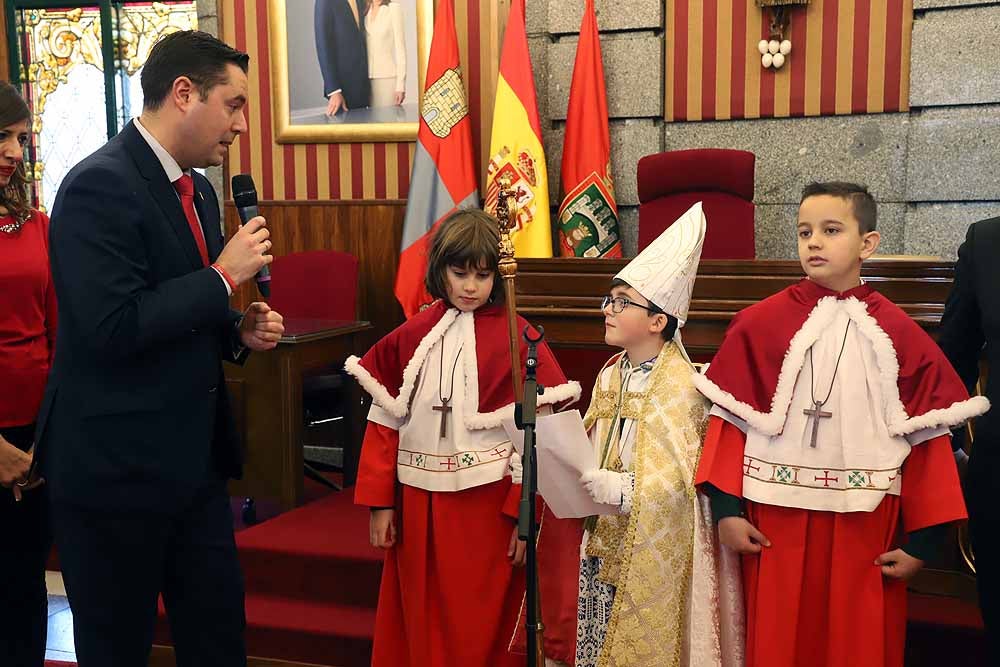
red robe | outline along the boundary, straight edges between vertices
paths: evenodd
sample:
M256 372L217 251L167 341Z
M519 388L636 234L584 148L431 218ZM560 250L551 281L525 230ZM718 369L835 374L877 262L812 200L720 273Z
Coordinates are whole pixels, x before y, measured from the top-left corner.
M396 507L397 541L386 553L377 612L373 667L454 667L523 665L524 658L508 651L525 589L524 568L512 568L507 552L517 515L520 487L509 478L456 492L434 492L398 483L396 473L399 432L376 423L369 423L363 444L354 502L371 507ZM404 370L413 359L420 343L445 314L447 307L439 303L412 318L381 341L359 361L348 366L380 405L396 400L405 389ZM504 311L500 306L484 307L475 313L476 350L479 373L480 418L505 410L514 401ZM549 388L550 398L541 397L540 404L579 396L579 385L568 383L547 345L539 346L538 382ZM522 369L528 350L521 344ZM527 323L520 319L519 330Z
M874 561L878 556L905 543L905 533L967 517L947 434L914 446L903 464L901 495L886 495L874 511L843 513L816 511L746 501L747 518L773 545L743 559L747 622L747 667L902 667L906 618L906 582L885 578ZM789 345L820 298L830 296L858 298L888 337L898 361L899 399L905 410L895 428L898 433L912 433L921 429L954 425L985 410L988 404L969 398L960 380L929 337L896 306L866 285L839 295L806 280L738 314L699 387L714 402L762 431L783 415L775 394ZM708 483L733 496L742 497L745 435L738 427L716 416L710 422L695 484Z

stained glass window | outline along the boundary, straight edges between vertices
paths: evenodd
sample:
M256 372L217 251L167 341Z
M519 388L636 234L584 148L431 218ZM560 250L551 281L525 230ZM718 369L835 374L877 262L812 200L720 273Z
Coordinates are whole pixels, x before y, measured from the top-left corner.
M197 10L195 1L157 2L111 2L107 0L85 4L39 0L14 0L8 11L9 39L17 46L10 79L22 82L24 95L33 113L32 140L28 155L34 178L34 195L37 205L44 210L50 210L63 177L79 161L98 148L142 110L142 95L139 76L150 50L160 37L175 31L197 27Z

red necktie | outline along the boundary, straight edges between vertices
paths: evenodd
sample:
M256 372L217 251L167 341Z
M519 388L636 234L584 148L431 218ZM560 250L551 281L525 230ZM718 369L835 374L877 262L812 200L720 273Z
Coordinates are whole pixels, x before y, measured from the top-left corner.
M183 209L204 265L208 266L209 262L208 253L203 231L197 217L194 205L194 189L193 178L189 175L184 174L177 180L173 184L180 198Z

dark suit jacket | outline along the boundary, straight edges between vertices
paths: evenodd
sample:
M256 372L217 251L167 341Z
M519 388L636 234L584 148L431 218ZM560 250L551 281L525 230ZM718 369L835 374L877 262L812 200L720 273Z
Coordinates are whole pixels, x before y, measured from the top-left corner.
M979 375L978 363L984 347L990 370L988 384L984 392L991 402L992 409L976 421L976 441L973 448L973 466L978 462L995 461L995 471L1000 482L1000 289L1000 217L974 223L968 229L966 239L959 249L955 272L955 281L942 318L940 345L971 392ZM962 432L958 432L956 440L961 443Z
M204 267L177 195L157 157L131 122L121 133L72 169L61 184L52 212L50 228L51 263L60 319L53 367L39 416L37 458L54 499L84 506L138 510L176 507L212 481L241 475L241 456L228 402L221 362L234 359L238 338L235 324L240 315L230 309L226 287L214 269ZM223 247L218 204L213 188L204 177L194 172L195 200L210 258L214 260Z
M324 81L324 96L328 96L334 91L340 89L350 110L370 106L370 84L368 72L367 49L363 23L363 13L359 14L360 25L356 23L348 0L316 0L314 10L315 38L318 58ZM357 0L359 12L363 12L364 0Z

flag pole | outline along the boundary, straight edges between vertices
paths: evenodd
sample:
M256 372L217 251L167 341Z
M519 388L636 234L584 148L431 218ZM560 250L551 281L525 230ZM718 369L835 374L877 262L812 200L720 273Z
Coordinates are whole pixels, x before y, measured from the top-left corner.
M526 425L525 447L522 458L523 474L522 512L527 508L528 518L519 517L519 539L526 540L526 603L531 605L527 610L527 667L545 667L544 644L544 626L542 621L536 552L537 534L534 512L535 506L536 482L533 429L535 408L531 407L530 426ZM515 227L516 201L509 177L503 176L498 179L499 191L496 212L500 232L499 255L499 273L504 282L504 288L514 394L519 414L524 403L525 389L522 379L515 285L517 266L511 234ZM532 392L536 389L533 373L528 373ZM533 435L528 438L528 429Z

